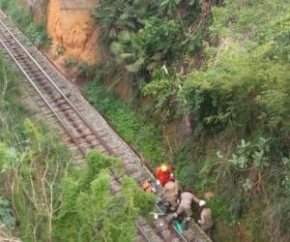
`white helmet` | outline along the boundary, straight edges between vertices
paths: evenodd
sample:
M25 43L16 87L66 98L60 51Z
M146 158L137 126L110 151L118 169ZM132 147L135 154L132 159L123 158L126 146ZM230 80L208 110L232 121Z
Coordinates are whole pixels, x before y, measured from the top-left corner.
M201 207L206 205L206 202L204 200L200 200L199 205Z

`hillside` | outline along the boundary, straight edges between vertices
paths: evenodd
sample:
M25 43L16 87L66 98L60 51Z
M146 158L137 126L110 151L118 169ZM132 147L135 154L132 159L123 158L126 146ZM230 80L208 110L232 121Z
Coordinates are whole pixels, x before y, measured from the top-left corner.
M88 100L100 110L128 142L135 146L145 157L151 165L155 166L165 160L172 165L181 184L193 186L196 193L201 196L210 193L214 196L207 202L213 211L216 224L213 237L217 241L278 241L285 242L290 240L290 214L289 210L290 196L289 172L290 168L289 146L290 68L290 2L279 0L232 0L216 1L205 0L199 1L167 0L149 1L129 0L99 0L98 3L92 1L91 9L86 9L85 17L77 14L79 18L73 19L68 10L57 7L58 1L50 1L46 26L53 43L47 52L66 73L74 72L76 80L83 85ZM78 20L80 24L73 22L64 24L62 28L72 29L70 24L84 28L82 21L91 23L88 35L93 36L87 43L82 37L87 34L82 31L78 40L67 32L60 31L59 18ZM58 53L57 59L50 53ZM74 43L79 43L83 48L77 47ZM56 17L58 10L63 12Z
M290 23L289 16L289 3L277 0L266 1L223 1L218 4L208 1L160 1L153 4L136 1L117 1L101 1L93 13L106 36L103 42L113 57L101 65L102 74L95 81L105 82L115 77L120 85L130 83L136 98L130 102L137 103L140 117L140 100L143 108L145 99L146 114L163 130L164 142L174 151L166 158L172 161L176 169L177 175L183 184L193 184L199 193L214 192L215 196L209 202L216 219L216 241L289 241L288 223L289 219L289 186L288 182L289 166L289 46ZM187 120L190 134L186 131L186 139L179 138L180 124ZM89 98L94 99L94 91L91 89ZM105 70L115 67L115 72Z

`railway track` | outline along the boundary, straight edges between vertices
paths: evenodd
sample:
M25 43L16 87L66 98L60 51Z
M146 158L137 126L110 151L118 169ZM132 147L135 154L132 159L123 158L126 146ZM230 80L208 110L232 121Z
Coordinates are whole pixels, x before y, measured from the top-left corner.
M110 127L106 123L100 116L98 122L91 121L96 117L88 118L83 109L93 110L80 96L81 101L75 99L74 95L72 95L71 88L63 87L69 82L62 82L58 79L63 79L42 55L37 49L26 43L25 38L19 30L13 26L4 13L0 9L0 46L9 56L18 67L26 78L31 93L36 96L37 104L61 131L62 135L76 155L75 157L80 161L78 165L82 165L86 152L91 149L96 149L102 153L120 158L123 162L126 173L134 178L139 182L144 179L153 176L148 168L143 165L142 158L126 145ZM162 218L149 222L147 218L138 217L135 222L136 227L139 231L139 235L135 241L170 241L174 242L183 241L204 241L208 242L211 241L197 225L193 222L192 229L181 235L176 230L173 226L168 225L166 218ZM112 179L113 186L118 190L119 183L117 179ZM161 212L160 208L156 205L155 212Z

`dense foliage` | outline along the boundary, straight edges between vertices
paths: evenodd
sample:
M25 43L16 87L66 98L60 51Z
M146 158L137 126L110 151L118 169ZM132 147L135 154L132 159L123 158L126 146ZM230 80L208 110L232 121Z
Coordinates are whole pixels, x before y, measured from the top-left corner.
M290 5L287 1L277 0L237 1L232 0L218 1L169 1L165 0L155 1L100 1L93 13L104 32L104 43L114 64L110 64L110 70L118 70L110 73L107 77L113 78L112 73L117 77L131 77L135 94L148 97L149 108L154 119L161 123L168 123L187 115L192 115L195 129L192 137L183 141L179 150L175 150L177 174L183 184L195 183L196 189L201 192L212 190L217 194L211 203L215 216L233 224L243 223L251 232L253 240L289 241L289 210L286 204L290 202L289 189L289 133L290 129L289 116L290 92L289 88L290 24ZM219 231L216 239L234 241L235 235L226 237ZM127 78L115 79L121 82ZM123 75L126 71L132 75Z
M139 214L148 214L154 204L154 197L143 192L132 178L126 177L122 179L121 191L112 196L110 184L111 180L109 167L113 164L118 164L117 160L106 158L96 152L91 152L87 158L87 167L78 174L67 177L65 183L65 188L62 201L62 205L57 217L55 226L57 233L56 239L59 241L133 241L135 234L134 219Z
M161 0L159 1L119 0L117 1L100 1L93 13L97 22L102 28L104 32L103 39L104 46L113 58L106 61L113 62L113 69L116 69L120 80L126 82L133 80L133 88L140 96L141 87L154 80L156 85L162 86L171 84L177 78L171 78L165 73L160 72L162 66L171 69L173 74L177 72L184 71L190 66L194 65L192 61L192 56L199 53L202 48L202 35L207 35L204 26L207 22L206 13L202 14L203 1L173 1ZM174 85L167 93L165 89L162 101L153 105L149 105L151 111L156 110L155 115L165 122L174 119L174 113L167 113L164 119L162 114L156 115L160 111L167 105L178 90L178 86ZM144 94L149 97L155 94L145 89ZM124 75L124 71L131 75ZM110 78L110 74L107 74L107 78ZM152 74L159 71L159 74Z
M18 102L20 94L17 82L19 76L16 70L10 68L2 55L0 61L0 154L1 188L0 206L1 210L0 217L2 223L11 231L18 235L24 241L125 241L133 241L136 231L134 220L138 214L147 214L154 204L154 197L143 192L132 178L124 176L121 161L104 156L92 150L86 157L87 165L82 169L76 169L72 164L73 159L67 149L55 134L38 122L28 117L25 111ZM120 188L121 192L112 195L111 188L111 170L114 170L115 176L122 177Z

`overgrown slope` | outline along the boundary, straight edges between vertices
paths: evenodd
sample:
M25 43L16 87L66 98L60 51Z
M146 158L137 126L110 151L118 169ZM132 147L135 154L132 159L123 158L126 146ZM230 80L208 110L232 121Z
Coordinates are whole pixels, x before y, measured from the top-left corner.
M95 69L89 69L96 72L96 79L86 88L90 101L102 110L128 140L145 153L154 165L165 158L171 160L181 184L194 186L197 193L214 192L215 196L208 202L213 211L216 223L214 238L218 241L290 241L289 229L290 213L289 208L290 196L289 173L290 169L289 152L289 101L290 11L290 2L279 0L247 0L203 1L163 0L154 1L126 0L100 0L93 13L97 24L102 27L103 47L107 50L105 60ZM180 142L171 143L170 152L164 152L164 148L160 148L160 136L155 135L160 133L143 122L147 115L147 122L155 122L161 129L188 116L194 131ZM116 97L108 98L106 92L99 88L99 83L108 83L108 79L111 83L129 86L133 89L132 106L140 115L142 109L142 129L130 110L116 101ZM86 65L81 72L82 76L89 77ZM143 130L154 135L144 135L139 130ZM111 103L117 103L113 106L115 111L110 110Z
M213 210L217 222L215 238L219 241L289 241L289 228L290 214L288 205L290 201L289 178L289 112L290 92L289 88L290 24L290 3L281 0L231 1L219 1L219 6L213 6L217 1L169 1L163 0L151 2L118 0L120 1L101 1L94 12L97 22L103 29L104 43L111 57L101 67L102 71L97 80L114 79L122 83L128 81L126 73L130 73L132 87L138 103L144 104L144 96L149 97L146 101L150 115L161 127L189 115L192 119L193 133L185 140L174 147L176 173L183 184L193 184L198 192L214 191L215 196L209 203ZM94 100L94 93L90 91L90 99Z
M47 126L29 116L29 110L24 109L19 98L21 94L18 81L21 77L16 69L12 68L0 52L0 176L1 180L0 189L1 193L0 200L0 223L5 225L7 231L18 235L24 242L59 241L125 241L133 241L136 234L134 219L141 214L148 214L154 204L154 197L150 194L144 193L134 179L124 175L120 160L104 156L95 151L89 152L86 158L87 166L82 169L77 168L72 165L72 157L68 150L55 133L49 130ZM110 172L113 168L117 176L122 176L121 187L122 192L112 195ZM1 230L0 241L11 241L4 237Z

